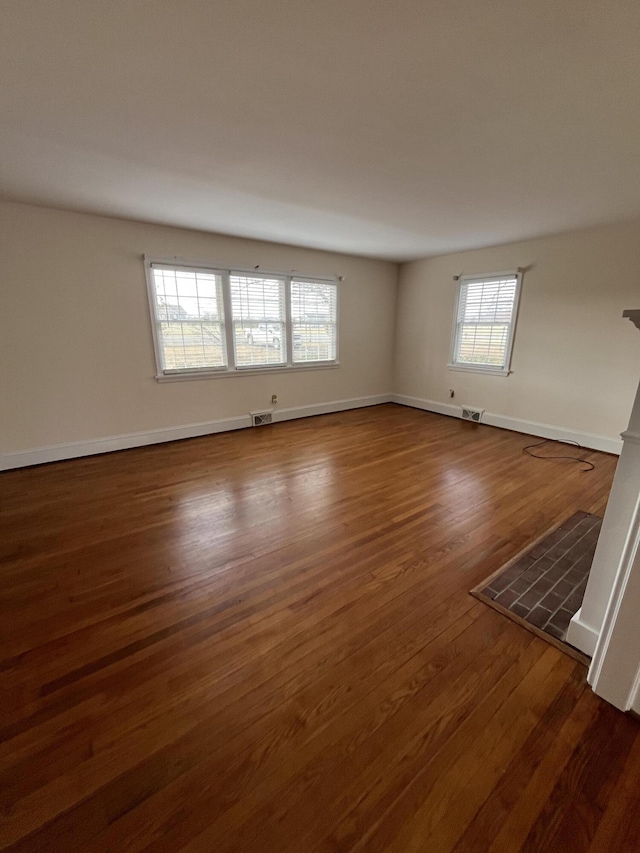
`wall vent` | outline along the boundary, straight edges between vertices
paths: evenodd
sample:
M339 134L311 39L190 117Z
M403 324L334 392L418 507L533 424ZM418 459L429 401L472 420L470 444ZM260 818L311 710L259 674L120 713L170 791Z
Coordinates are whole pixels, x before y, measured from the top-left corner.
M461 406L461 419L477 423L481 422L484 411L485 410L473 408L468 406Z
M251 412L252 426L256 427L261 426L272 423L272 411L265 411L263 412Z

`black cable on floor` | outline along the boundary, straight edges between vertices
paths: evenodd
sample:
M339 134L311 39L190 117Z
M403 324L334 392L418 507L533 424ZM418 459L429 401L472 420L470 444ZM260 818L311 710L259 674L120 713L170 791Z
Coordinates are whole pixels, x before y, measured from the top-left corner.
M522 452L536 459L548 460L561 459L569 460L581 463L590 467L581 469L585 473L595 469L595 465L587 460L583 458L575 456L557 455L552 456L538 455L530 451L533 449L551 443L569 443L577 447L579 450L585 449L577 442L568 440L561 442L549 439L546 439L541 442L524 447Z

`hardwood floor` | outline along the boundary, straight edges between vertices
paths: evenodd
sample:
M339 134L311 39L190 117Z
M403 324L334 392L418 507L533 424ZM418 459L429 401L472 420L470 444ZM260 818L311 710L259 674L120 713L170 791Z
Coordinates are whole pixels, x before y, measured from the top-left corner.
M389 405L0 474L1 640L0 849L89 853L267 851L501 851L637 851L640 834L640 724L598 699L585 684L586 668L468 595L469 590L543 531L578 510L603 513L616 459L588 452L596 471L582 474L579 464L537 461L520 453L528 437Z

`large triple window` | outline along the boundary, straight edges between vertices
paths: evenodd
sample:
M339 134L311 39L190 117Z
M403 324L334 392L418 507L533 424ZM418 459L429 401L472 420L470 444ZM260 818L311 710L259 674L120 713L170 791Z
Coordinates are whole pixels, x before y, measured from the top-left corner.
M337 365L338 353L338 282L334 279L318 279L281 274L218 269L147 261L148 284L159 378L186 375L226 375L254 370L288 369Z

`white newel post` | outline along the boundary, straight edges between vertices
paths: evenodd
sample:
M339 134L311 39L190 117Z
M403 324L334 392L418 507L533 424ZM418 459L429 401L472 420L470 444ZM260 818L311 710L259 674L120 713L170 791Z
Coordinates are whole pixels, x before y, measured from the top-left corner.
M582 606L570 622L567 641L593 657L588 679L596 693L623 710L628 710L634 702L640 668L640 390L639 386L627 431L622 434L623 446L616 472ZM640 309L623 312L640 330Z

